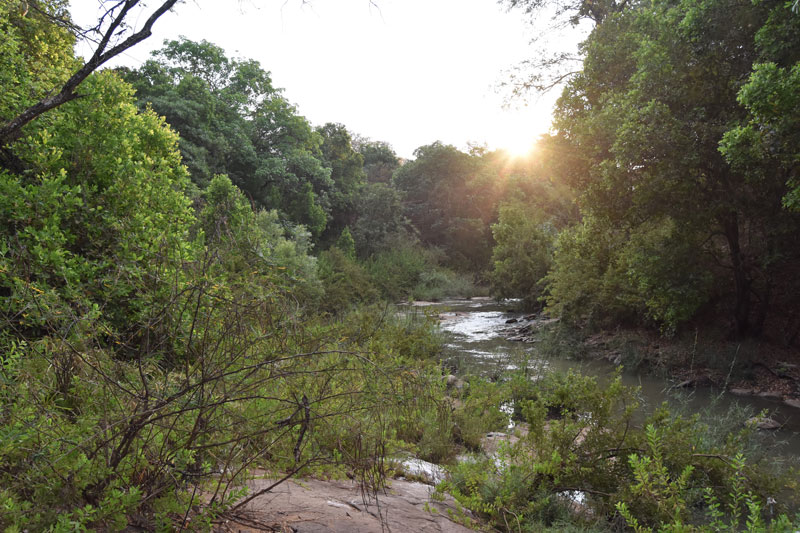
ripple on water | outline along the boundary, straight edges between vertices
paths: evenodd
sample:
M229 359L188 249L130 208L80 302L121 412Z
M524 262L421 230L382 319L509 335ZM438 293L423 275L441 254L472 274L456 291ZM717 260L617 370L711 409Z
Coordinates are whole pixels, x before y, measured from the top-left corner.
M466 349L461 346L457 345L449 345L452 347L459 350L462 353L468 354L474 357L478 357L484 359L496 359L504 356L503 354L496 352L492 351L488 351L477 349Z
M441 326L443 330L453 334L468 338L472 342L495 339L500 337L498 328L505 323L506 314L496 311L478 311L469 313L465 316L459 316L457 320L443 322Z

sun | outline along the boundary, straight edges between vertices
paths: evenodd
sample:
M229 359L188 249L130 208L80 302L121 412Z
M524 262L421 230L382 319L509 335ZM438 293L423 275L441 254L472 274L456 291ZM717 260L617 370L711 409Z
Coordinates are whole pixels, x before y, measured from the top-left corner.
M522 137L520 138L511 140L503 144L501 148L514 158L521 158L529 156L533 151L536 142L528 138Z
M534 139L528 135L520 134L522 135L509 135L497 143L498 149L499 149L507 153L510 158L519 159L530 156L534 150L536 143Z
M548 133L552 120L549 106L540 104L513 109L507 108L498 111L492 118L491 125L487 130L487 135L491 140L489 144L504 151L510 159L519 159L530 158L535 151L538 143L542 136Z
M494 146L503 151L512 159L520 159L529 157L535 149L536 144L541 133L535 131L530 124L517 120L504 124L501 130L495 130L495 135Z

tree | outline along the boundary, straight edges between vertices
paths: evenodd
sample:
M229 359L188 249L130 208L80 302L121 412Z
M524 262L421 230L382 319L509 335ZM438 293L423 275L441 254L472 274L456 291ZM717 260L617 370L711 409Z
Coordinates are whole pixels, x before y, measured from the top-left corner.
M403 215L403 207L401 195L395 188L383 183L370 183L364 187L357 201L358 218L352 230L357 252L360 257L365 258L377 252L385 246L390 237L399 233L407 227L408 222Z
M492 252L492 266L491 281L493 294L499 298L507 298L522 297L524 305L529 308L541 307L541 298L544 290L541 282L551 268L553 248L556 232L552 224L548 222L540 211L522 203L511 203L500 206L498 223L491 225L495 245Z
M371 183L375 183L379 182L389 184L391 181L393 173L400 165L400 161L396 154L389 144L381 141L374 141L357 137L353 139L353 146L362 156L364 160L364 170L367 182Z
M720 150L732 167L747 175L749 179L763 181L767 175L781 176L789 188L784 199L784 205L791 210L800 210L800 179L798 175L798 162L800 158L800 112L800 63L785 68L771 62L756 65L748 83L743 86L739 94L739 100L748 111L749 119L746 124L738 126L727 132L721 141Z
M501 0L501 2L507 4L510 9L521 9L526 15L534 17L546 11L551 11L554 18L568 16L569 23L576 24L582 19L589 19L596 24L600 24L610 15L620 12L630 4L629 0L602 0L598 1L588 0Z
M541 308L545 294L545 277L552 267L555 242L559 233L579 220L573 190L567 185L561 171L570 167L570 161L555 137L543 136L528 157L511 159L501 151L485 154L483 158L495 177L497 220L491 226L494 243L492 252L490 280L493 294L501 298L521 298L527 308Z
M584 45L586 55L583 71L569 83L559 103L556 124L560 136L582 153L586 174L576 185L582 193L582 213L596 221L592 226L617 235L601 273L616 267L641 290L635 299L645 302L653 316L664 322L685 321L711 298L702 274L711 270L721 286L725 281L730 289L720 294L729 306L734 336L759 335L771 305L774 275L791 254L790 237L797 223L781 213L781 199L786 193L786 177L763 174L756 181L728 163L719 151L719 144L730 125L746 119L736 97L758 58L756 34L773 12L786 9L776 1L737 5L726 0L685 0L677 4L666 2L637 6L606 17ZM637 259L644 257L637 246L650 247L657 241L659 262L672 266L656 271ZM672 289L658 297L647 292L666 283ZM556 264L564 260L575 255L556 253ZM699 296L687 298L681 287ZM570 270L567 263L555 272Z
M20 18L24 18L30 10L31 15L46 25L55 26L85 35L91 33L99 35L96 47L91 57L81 66L62 84L58 75L53 79L56 83L49 87L41 87L32 96L36 103L30 104L0 126L0 148L20 137L24 126L42 114L63 104L79 97L78 88L91 74L108 61L150 36L155 22L175 5L178 0L166 0L150 12L141 28L135 31L128 24L131 15L141 4L140 0L120 0L104 3L107 8L95 27L85 30L79 29L71 22L62 1L30 0L17 7L14 12L22 11ZM7 4L6 9L13 9Z
M256 461L269 461L271 470L295 474L315 464L329 466L350 457L370 470L379 457L365 457L364 450L386 450L387 435L400 435L411 408L418 412L421 387L409 387L414 381L440 383L439 367L410 365L407 337L399 344L394 329L381 339L386 317L363 314L350 324L309 322L300 305L316 286L316 261L308 255L309 235L300 227L285 224L274 211L254 211L250 200L224 176L213 176L202 194L193 191L180 155L177 136L152 109L137 110L132 88L111 71L89 74L80 86L80 94L24 126L17 137L3 146L8 158L0 169L0 422L0 529L12 531L159 529L185 529L242 506L239 480ZM21 110L69 73L74 61L70 34L42 17L21 13L26 3L0 2L0 65L0 110ZM343 295L366 289L344 275ZM310 183L305 182L303 199L314 201ZM206 89L197 76L186 90ZM408 404L396 395L400 389L411 391ZM253 100L243 99L230 107L247 108ZM358 477L375 475L355 469ZM398 417L386 416L398 406Z
M321 138L320 150L323 163L330 171L330 176L332 183L328 196L330 208L330 217L326 233L327 241L331 242L335 239L349 226L354 225L357 215L356 208L357 200L365 183L364 160L362 155L354 149L350 132L341 124L328 123L316 129Z
M532 50L531 59L522 62L511 71L510 79L505 85L510 86L512 96L516 98L525 98L532 92L544 93L556 88L561 88L580 72L585 51L581 45L576 49L574 44L575 36L586 32L586 28L596 27L615 14L622 12L637 3L627 0L498 0L510 10L519 10L537 26L537 35L531 39ZM542 24L549 18L547 25Z
M4 300L3 314L35 338L45 333L67 334L76 316L94 320L101 308L108 334L123 335L136 330L145 312L169 291L179 265L191 255L191 244L186 240L194 218L184 191L188 182L176 148L177 138L154 113L138 113L132 101L132 90L111 72L89 77L82 88L86 97L66 104L49 116L48 124L34 122L10 148L26 170L18 174L2 170L3 207L0 211L3 267L0 284L10 297ZM36 313L28 312L38 291L49 303L35 306Z
M748 81L742 87L738 95L739 103L748 111L745 120L725 134L720 146L721 151L731 165L750 179L763 180L765 175L778 175L787 182L789 189L784 201L788 208L797 210L800 206L800 182L798 178L798 144L800 140L798 87L800 89L800 19L797 15L795 2L793 15L786 9L774 9L756 35L756 45L759 55Z
M321 296L321 288L316 274L317 266L316 259L310 255L312 245L309 232L302 226L291 226L280 220L278 212L274 210L254 209L240 189L233 184L227 176L216 175L202 194L202 204L198 214L198 225L202 229L204 243L225 269L218 275L230 283L232 279L241 278L237 283L259 285L272 289L279 285L282 290L291 292L292 297L303 303L314 302Z
M25 11L23 5L16 5L10 2L4 2L0 7L0 27L4 36L0 46L0 81L7 92L3 95L0 116L4 121L19 114L48 95L52 88L66 81L77 64L71 51L75 39L73 35L63 27L52 23L52 19L67 17L64 7L54 2L35 4L38 9ZM5 145L7 140L0 142L0 146Z
M326 228L334 192L330 169L325 167L320 150L323 139L272 84L270 76L256 61L228 59L222 49L205 41L198 43L183 39L169 42L138 70L122 70L126 80L135 87L142 108L150 107L166 117L168 123L181 134L181 152L194 182L201 188L205 187L215 174L225 174L260 208L281 210L292 222L306 225L316 237Z
M451 146L437 142L414 150L416 159L405 164L396 171L393 180L394 184L404 195L405 214L419 233L421 241L428 246L437 246L443 248L452 264L466 270L481 271L486 267L489 255L489 213L493 195L485 193L484 187L494 182L480 171L481 162L480 157L464 153Z
M339 249L347 258L354 260L356 255L355 246L355 242L349 229L349 227L345 227L336 242L335 247Z

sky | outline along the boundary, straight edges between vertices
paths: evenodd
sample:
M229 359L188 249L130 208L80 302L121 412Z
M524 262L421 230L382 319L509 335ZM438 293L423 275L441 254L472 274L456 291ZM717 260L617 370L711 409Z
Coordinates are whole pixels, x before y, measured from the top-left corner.
M411 158L415 148L439 140L465 150L470 143L520 152L549 130L551 111L558 91L508 104L508 92L499 86L509 79L508 70L530 56L532 49L529 44L534 29L520 12L509 12L494 0L244 0L190 0L164 16L155 24L153 36L131 49L110 66L124 65L136 68L165 40L183 36L193 40L207 40L225 49L229 56L258 60L271 74L274 86L285 88L284 96L315 126L334 121L343 124L352 132L372 140L388 142L401 157ZM97 20L99 0L71 0L71 12L79 25Z

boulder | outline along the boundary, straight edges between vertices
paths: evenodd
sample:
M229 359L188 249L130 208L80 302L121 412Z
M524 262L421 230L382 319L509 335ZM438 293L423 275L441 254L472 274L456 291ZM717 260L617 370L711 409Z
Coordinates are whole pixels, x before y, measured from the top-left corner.
M443 467L417 458L410 458L402 461L400 464L401 469L405 477L415 481L419 481L431 485L435 485L445 480L446 473Z
M465 381L461 379L454 375L451 374L446 377L446 385L447 389L454 389L460 391L465 387Z
M617 366L622 365L622 355L619 351L611 351L603 355L603 358L609 362Z

